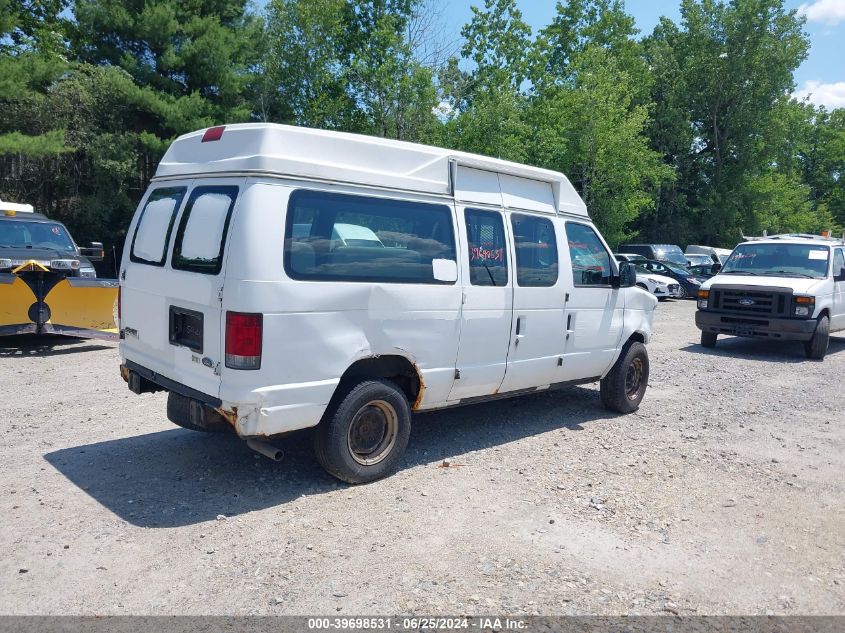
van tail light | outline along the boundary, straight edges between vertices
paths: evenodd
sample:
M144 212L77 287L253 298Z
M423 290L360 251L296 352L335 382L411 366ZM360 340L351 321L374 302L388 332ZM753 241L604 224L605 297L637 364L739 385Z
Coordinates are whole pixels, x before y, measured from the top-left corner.
M262 349L263 323L263 314L242 313L227 311L226 316L225 366L232 369L251 370L260 370Z

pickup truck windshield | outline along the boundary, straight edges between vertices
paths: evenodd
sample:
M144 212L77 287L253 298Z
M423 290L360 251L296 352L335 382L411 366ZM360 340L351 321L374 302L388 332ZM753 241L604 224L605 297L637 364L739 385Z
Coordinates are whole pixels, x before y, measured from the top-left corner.
M827 274L830 251L829 246L810 244L788 244L764 243L762 244L744 244L736 248L720 272L724 274L749 274L766 276L824 278Z
M2 220L0 224L0 247L43 249L49 249L74 253L75 247L65 228L60 224L48 222L36 222L13 220Z

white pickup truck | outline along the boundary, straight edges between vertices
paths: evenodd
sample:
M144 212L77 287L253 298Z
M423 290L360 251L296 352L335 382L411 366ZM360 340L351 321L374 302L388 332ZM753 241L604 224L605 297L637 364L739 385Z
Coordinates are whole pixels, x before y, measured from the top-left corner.
M827 352L830 332L845 330L845 238L838 240L812 235L788 234L752 240L738 245L719 273L704 283L699 291L696 324L701 331L701 345L714 348L719 334L803 341L807 358L823 359Z

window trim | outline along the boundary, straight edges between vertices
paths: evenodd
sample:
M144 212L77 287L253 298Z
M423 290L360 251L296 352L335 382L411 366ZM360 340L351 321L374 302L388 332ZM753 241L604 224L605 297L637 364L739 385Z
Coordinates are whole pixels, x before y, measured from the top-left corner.
M375 200L380 202L421 205L444 212L449 221L447 225L450 233L452 248L456 264L458 263L458 247L454 208L446 204L364 194L334 192L321 189L299 188L292 191L289 195L284 223L283 246L283 269L288 278L295 281L310 282L333 282L368 283L409 285L454 286L458 284L459 279L451 282L434 279L430 281L421 279L385 279L368 276L363 277L305 274L293 270L291 266L291 252L287 247L288 240L293 240L294 211L296 201L303 196L316 195L337 199L353 198L357 200Z
M170 247L170 241L175 221L187 193L188 186L178 186L176 187L164 187L155 189L150 192L145 201L144 206L138 218L130 247L130 262L160 267L164 267ZM151 198L155 195L164 192L171 192L180 194L171 213L171 217L165 237L162 257L159 261L149 260L143 258L135 255L134 251L137 238L138 232L145 216ZM162 197L170 197L166 195Z
M613 276L618 275L618 263L607 247L595 226L587 223L567 220L565 223L564 228L570 260L570 273L572 273L571 267L572 261L572 253L569 244L569 239L566 227L571 224L582 226L592 230L608 256L611 274L610 280L608 284L576 284L573 276L573 285L577 288L588 288L615 289L612 282ZM614 264L617 267L614 269Z
M518 211L510 211L510 217L511 231L514 247L514 267L515 271L514 280L515 287L526 288L550 288L555 286L559 283L561 276L560 255L557 242L557 234L554 221L549 217ZM541 284L523 285L519 283L519 266L516 229L513 222L515 217L526 218L532 220L543 221L547 222L551 228L554 239L552 243L555 250L555 260L557 267L557 274L552 284Z
M510 247L508 237L507 222L502 208L487 208L472 206L465 206L463 210L463 222L467 240L465 253L467 257L468 269L468 281L470 286L481 288L505 288L512 285L511 270L508 259ZM472 263L469 258L470 252L470 236L466 226L467 222L467 213L486 213L498 216L501 221L502 234L504 240L503 249L505 269L507 277L504 285L477 285L472 282Z
M171 260L171 269L217 276L222 269L225 245L234 207L241 189L236 185L199 185L192 189L180 218L179 225L176 232ZM192 263L193 259L183 257L181 253L182 243L193 206L200 197L209 193L220 193L231 195L231 200L225 218L219 247L214 267L203 267Z

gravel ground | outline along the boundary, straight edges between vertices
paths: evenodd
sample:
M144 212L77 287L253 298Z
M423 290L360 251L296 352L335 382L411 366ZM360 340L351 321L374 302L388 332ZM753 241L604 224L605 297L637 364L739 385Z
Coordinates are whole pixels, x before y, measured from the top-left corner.
M692 302L668 302L658 306L649 389L639 413L617 417L602 410L595 385L418 416L400 472L385 480L358 488L340 484L321 471L312 458L307 433L279 440L287 455L281 464L256 455L235 437L194 433L174 427L166 419L164 394L132 395L118 375L116 345L59 338L0 338L0 383L3 387L0 495L2 506L0 604L4 614L575 614L759 614L845 614L845 398L845 338L834 338L825 362L805 361L801 346L725 338L714 351L699 347Z

